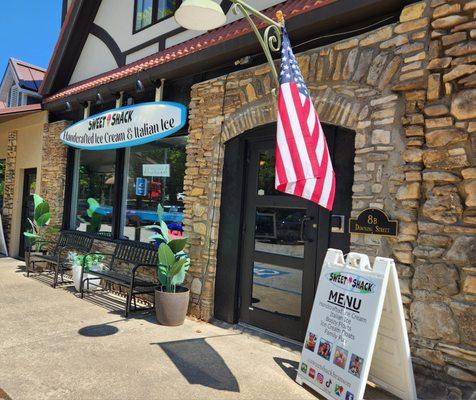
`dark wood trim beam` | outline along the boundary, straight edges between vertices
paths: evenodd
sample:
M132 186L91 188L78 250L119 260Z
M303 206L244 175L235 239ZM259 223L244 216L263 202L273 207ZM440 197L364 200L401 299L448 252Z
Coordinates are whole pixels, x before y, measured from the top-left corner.
M90 33L95 36L105 44L112 54L118 66L121 67L125 65L126 56L122 52L118 45L112 36L103 28L93 23L91 26Z
M90 29L102 0L75 0L71 6L72 8L70 17L68 23L64 26L60 37L58 46L55 50L44 82L42 88L42 95L44 96L58 91L67 86L88 36Z

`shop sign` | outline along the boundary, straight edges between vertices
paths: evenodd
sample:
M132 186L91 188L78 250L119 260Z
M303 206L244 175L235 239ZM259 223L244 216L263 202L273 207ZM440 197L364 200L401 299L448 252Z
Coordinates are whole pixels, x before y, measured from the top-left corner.
M387 214L382 210L374 208L370 208L362 211L357 218L351 218L349 222L349 232L352 233L389 236L397 236L398 232L398 220L390 220Z
M170 177L170 164L143 164L143 176L156 177Z
M60 137L64 143L75 148L91 150L104 150L135 146L157 140L171 135L181 129L186 123L186 108L183 104L172 102L152 102L112 109L77 122L63 131Z
M372 268L366 254L350 253L345 261L341 250L329 249L325 258L302 351L297 378L298 383L307 385L326 398L336 400L362 400L368 379L402 399L416 399L416 393L409 346L398 278L394 261L387 258L377 257Z

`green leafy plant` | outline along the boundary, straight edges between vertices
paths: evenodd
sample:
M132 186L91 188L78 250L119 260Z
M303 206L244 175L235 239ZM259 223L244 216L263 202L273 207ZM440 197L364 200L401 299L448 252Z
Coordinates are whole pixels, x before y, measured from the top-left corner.
M171 293L175 293L177 285L180 285L184 282L186 274L190 266L190 260L189 256L184 250L187 243L187 238L177 239L170 239L168 232L168 227L163 218L164 209L160 204L157 210L158 220L158 224L146 227L155 233L149 238L155 242L158 249L158 266L157 271L159 279L164 291Z
M89 222L83 218L78 216L79 221L87 224L86 231L91 233L95 233L99 232L102 224L102 215L96 212L96 211L100 206L99 202L93 198L87 198L88 208L86 212L89 219Z
M97 266L101 264L105 257L105 256L98 252L94 253L95 254L90 254L85 257L74 252L70 252L68 255L68 261L74 266L81 266L84 260L84 272L90 272L90 267Z
M23 233L29 245L32 246L37 242L39 242L37 250L41 251L43 247L41 241L45 240L45 236L49 233L53 233L57 229L52 227L48 227L51 217L49 203L40 196L36 194L33 195L34 205L34 214L33 219L27 218L31 226L31 229Z

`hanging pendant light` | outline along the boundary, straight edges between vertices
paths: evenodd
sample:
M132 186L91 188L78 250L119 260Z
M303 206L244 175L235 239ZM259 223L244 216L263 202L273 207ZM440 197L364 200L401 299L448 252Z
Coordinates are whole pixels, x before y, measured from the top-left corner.
M220 5L212 0L184 0L175 13L175 18L178 24L187 29L192 30L197 30L202 31L215 29L222 25L226 22L226 17Z

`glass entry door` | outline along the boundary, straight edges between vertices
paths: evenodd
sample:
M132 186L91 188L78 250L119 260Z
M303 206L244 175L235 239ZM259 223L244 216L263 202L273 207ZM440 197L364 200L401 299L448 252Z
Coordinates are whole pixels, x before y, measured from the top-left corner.
M316 256L318 248L318 239L319 213L318 206L309 201L274 190L275 148L275 137L251 140L247 144L246 193L243 227L243 242L240 290L240 321L300 341L304 335L315 291L316 269Z

